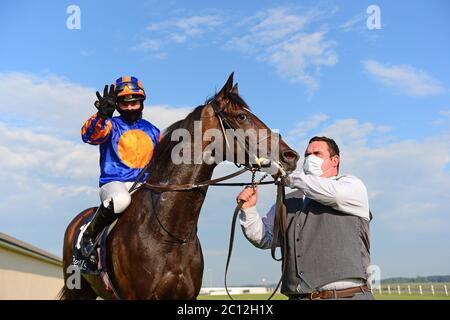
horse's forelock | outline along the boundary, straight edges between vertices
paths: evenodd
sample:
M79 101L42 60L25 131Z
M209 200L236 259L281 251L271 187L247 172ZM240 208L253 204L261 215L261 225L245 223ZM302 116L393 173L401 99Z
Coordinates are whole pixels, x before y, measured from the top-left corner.
M240 95L236 93L230 92L228 96L228 97L230 101L233 105L245 108L249 110L251 110L250 106L248 105Z

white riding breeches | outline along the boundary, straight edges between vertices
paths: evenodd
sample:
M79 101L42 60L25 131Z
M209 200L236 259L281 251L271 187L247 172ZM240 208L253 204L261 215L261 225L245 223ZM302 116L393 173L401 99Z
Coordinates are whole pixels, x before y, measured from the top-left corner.
M99 191L100 199L104 207L108 207L112 199L113 200L114 212L117 214L122 213L129 205L131 201L131 197L128 191L134 183L130 182L126 182L112 181L114 182L107 183L102 186Z

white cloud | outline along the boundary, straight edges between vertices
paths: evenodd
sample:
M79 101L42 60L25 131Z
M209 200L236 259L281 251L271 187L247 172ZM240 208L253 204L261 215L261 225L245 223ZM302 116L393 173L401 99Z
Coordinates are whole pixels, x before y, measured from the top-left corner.
M269 9L266 11L259 12L249 19L250 24L248 29L250 33L242 37L236 38L238 42L243 40L251 42L251 46L268 45L272 44L277 41L282 40L289 36L299 31L304 29L306 24L311 22L313 18L312 13L301 15L296 15L288 12L288 9L282 8L277 8L273 9Z
M439 112L439 114L445 117L450 118L450 109L448 110L443 110Z
M13 72L11 73L0 73L0 104L2 107L1 114L16 118L18 122L33 121L38 125L47 127L52 132L68 136L78 134L82 124L82 119L85 120L95 111L93 104L96 89L85 87L58 76L54 75L48 75L38 76L33 74Z
M409 96L418 97L437 95L446 91L446 89L435 79L425 72L406 65L386 65L374 60L367 60L363 62L365 70L379 82L388 87L394 88L400 92Z
M338 141L351 141L352 146L363 146L367 144L367 138L375 129L374 125L370 123L361 123L355 119L338 119L334 123L323 129L323 135L333 137Z
M366 28L366 23L367 15L363 14L357 14L352 17L337 27L339 29L344 32L348 32L354 29L358 25L365 29Z
M448 232L450 228L450 220L446 213L450 211L448 190L450 190L450 173L445 171L445 166L449 163L450 155L450 137L443 135L419 141L400 141L383 146L371 147L365 146L348 150L348 168L360 175L365 176L370 189L380 192L372 201L379 219L394 231L418 233L425 233Z
M322 66L333 66L339 61L336 53L332 49L335 45L335 41L329 41L325 40L326 32L322 31L309 34L298 34L287 40L268 48L267 52L269 61L274 64L279 74L293 82L299 82L304 84L307 88L310 95L319 89L318 72Z
M2 170L0 177L0 191L2 198L0 204L1 230L45 248L59 255L59 250L54 249L61 247L65 227L76 214L82 210L98 203L98 151L90 146L85 145L80 141L78 143L51 135L37 132L30 128L16 127L6 123L0 122L0 166Z
M431 122L431 123L433 126L442 127L446 128L447 131L450 131L450 109L448 110L443 110L439 111L439 117Z
M214 31L217 28L223 24L223 19L218 15L195 15L187 17L176 18L156 23L153 23L147 27L147 30L154 32L163 32L168 34L168 40L177 43L185 43L189 38L198 37L208 32Z
M171 107L167 105L150 105L144 109L144 113L143 118L147 119L161 130L163 130L176 121L184 118L194 109L189 107L181 107L177 108Z
M89 57L93 56L96 52L96 50L94 49L89 49L87 50L81 50L80 55L81 53L81 56L85 57Z
M325 10L316 8L310 9L295 9L277 7L258 12L251 16L243 18L236 15L198 15L173 18L165 21L153 23L147 27L152 37L145 40L141 43L130 48L132 50L145 51L158 52L162 52L162 45L172 43L193 45L222 43L222 49L241 52L252 56L258 61L267 62L274 66L280 76L293 82L305 85L310 96L319 88L319 76L322 67L329 67L335 65L338 61L338 56L334 50L336 42L329 39L327 30L324 26L314 30L307 30L312 24L332 15L336 12L336 8L330 6ZM211 35L214 31L213 41L204 41L207 35Z
M137 45L130 47L130 50L135 51L140 51L144 52L151 51L159 51L161 48L161 42L160 40L152 39L144 39L142 42Z
M299 122L294 126L296 127L288 132L288 136L290 140L296 140L299 138L304 138L307 133L311 130L316 128L330 117L326 116L328 115L321 113L320 113L312 115L308 120Z
M54 178L57 176L62 177L75 179L96 176L98 172L98 155L85 145L62 139L48 135L34 132L30 129L12 127L0 122L0 150L3 154L0 158L0 166L6 170L10 170L20 172L24 174L34 175L34 172Z
M273 65L281 76L291 81L304 84L311 96L319 87L318 76L322 67L335 65L338 61L337 55L333 49L336 45L335 41L327 39L327 30L323 28L319 31L307 32L305 28L326 14L317 10L310 10L300 14L286 8L278 8L259 12L249 19L240 27L239 34L228 41L225 47L229 50L235 50L255 56L258 61L267 61Z

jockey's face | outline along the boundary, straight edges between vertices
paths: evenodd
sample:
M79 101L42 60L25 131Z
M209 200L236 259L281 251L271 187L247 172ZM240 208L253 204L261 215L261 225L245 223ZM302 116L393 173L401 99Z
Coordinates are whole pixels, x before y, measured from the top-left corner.
M119 101L119 108L123 110L137 110L140 108L141 102L139 101L133 101L129 102Z

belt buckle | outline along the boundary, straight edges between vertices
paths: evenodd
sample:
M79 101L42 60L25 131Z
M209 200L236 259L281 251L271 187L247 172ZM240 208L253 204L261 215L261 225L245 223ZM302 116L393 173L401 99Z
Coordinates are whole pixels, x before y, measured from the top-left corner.
M310 293L310 300L318 300L322 299L320 297L320 291L316 290Z

